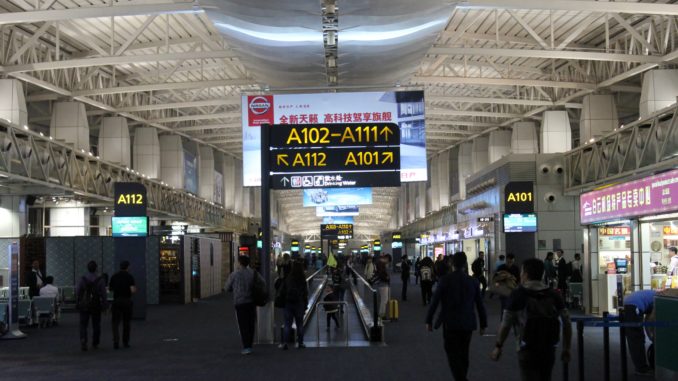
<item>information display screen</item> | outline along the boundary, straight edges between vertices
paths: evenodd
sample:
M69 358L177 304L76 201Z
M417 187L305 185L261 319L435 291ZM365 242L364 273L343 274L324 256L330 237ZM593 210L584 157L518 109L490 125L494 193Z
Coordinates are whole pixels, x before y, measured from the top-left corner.
M503 218L504 226L504 233L512 233L537 232L537 218L536 214L532 213L526 213L522 214L504 214Z
M148 218L144 216L140 216L136 217L112 217L112 237L144 237L148 235Z
M353 224L321 224L321 237L326 238L347 239L351 239L353 236Z
M615 258L614 261L616 272L616 273L621 274L626 274L628 271L628 260L625 258Z

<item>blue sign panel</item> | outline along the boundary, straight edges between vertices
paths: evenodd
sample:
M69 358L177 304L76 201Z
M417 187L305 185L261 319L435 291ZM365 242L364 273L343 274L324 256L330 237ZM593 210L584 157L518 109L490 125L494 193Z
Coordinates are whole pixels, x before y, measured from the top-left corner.
M329 188L325 189L304 189L303 206L305 207L309 207L345 205L368 205L372 204L372 188Z
M137 216L139 217L112 217L112 237L144 237L148 235L148 217Z

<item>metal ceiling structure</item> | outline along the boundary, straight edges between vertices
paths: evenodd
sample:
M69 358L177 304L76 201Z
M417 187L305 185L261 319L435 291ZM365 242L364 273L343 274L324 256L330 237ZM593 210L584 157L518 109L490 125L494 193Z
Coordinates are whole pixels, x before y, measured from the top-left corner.
M177 134L241 158L240 95L244 93L274 92L357 91L364 89L423 88L426 92L427 148L431 156L476 135L526 119L538 120L545 109L568 109L575 132L583 95L599 92L615 94L623 122L637 119L641 73L656 68L675 67L678 51L676 47L678 6L668 1L477 0L458 1L344 0L270 2L261 0L210 0L203 2L156 0L131 1L75 0L1 0L0 9L0 75L24 81L31 129L47 127L53 100L76 100L86 104L92 127L101 116L118 115L129 118L131 126L154 126L162 133ZM356 233L373 236L386 229L397 204L398 189L375 189L375 205L364 208L356 223ZM288 191L279 194L283 215L291 234L316 234L318 219L310 210L302 210L300 192Z

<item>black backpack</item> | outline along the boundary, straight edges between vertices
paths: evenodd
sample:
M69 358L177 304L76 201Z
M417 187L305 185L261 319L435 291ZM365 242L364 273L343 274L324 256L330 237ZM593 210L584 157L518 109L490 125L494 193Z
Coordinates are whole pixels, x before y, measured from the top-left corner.
M526 348L534 351L546 350L554 347L558 344L560 336L560 323L559 318L560 314L556 304L558 296L553 290L549 289L539 291L525 290L526 298L526 305L525 309L526 319L522 340Z
M78 310L83 311L92 312L96 312L101 310L101 298L98 292L97 286L101 280L101 277L97 277L93 282L89 282L84 275L82 279L85 285L81 290L78 300Z

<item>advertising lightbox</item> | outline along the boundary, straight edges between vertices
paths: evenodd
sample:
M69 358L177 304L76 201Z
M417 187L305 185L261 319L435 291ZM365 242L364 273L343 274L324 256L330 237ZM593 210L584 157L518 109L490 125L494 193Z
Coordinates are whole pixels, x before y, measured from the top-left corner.
M112 219L112 237L144 237L148 235L148 218L144 216L130 217L114 217Z
M503 218L504 228L504 233L516 233L537 232L537 218L536 214L532 213L525 213L523 214L504 214Z
M396 123L400 131L400 177L402 182L427 181L424 105L424 91L385 92L297 94L242 96L243 156L243 186L260 186L261 165L260 160L261 124L295 124L302 125L309 124L366 123Z
M339 217L324 217L322 223L325 224L354 224L354 218L350 216L341 216Z
M346 205L372 205L372 188L328 188L326 189L304 189L303 194L303 207L310 207Z
M359 206L355 205L335 205L337 206L320 207L316 207L316 216L319 217L348 216L359 216Z

